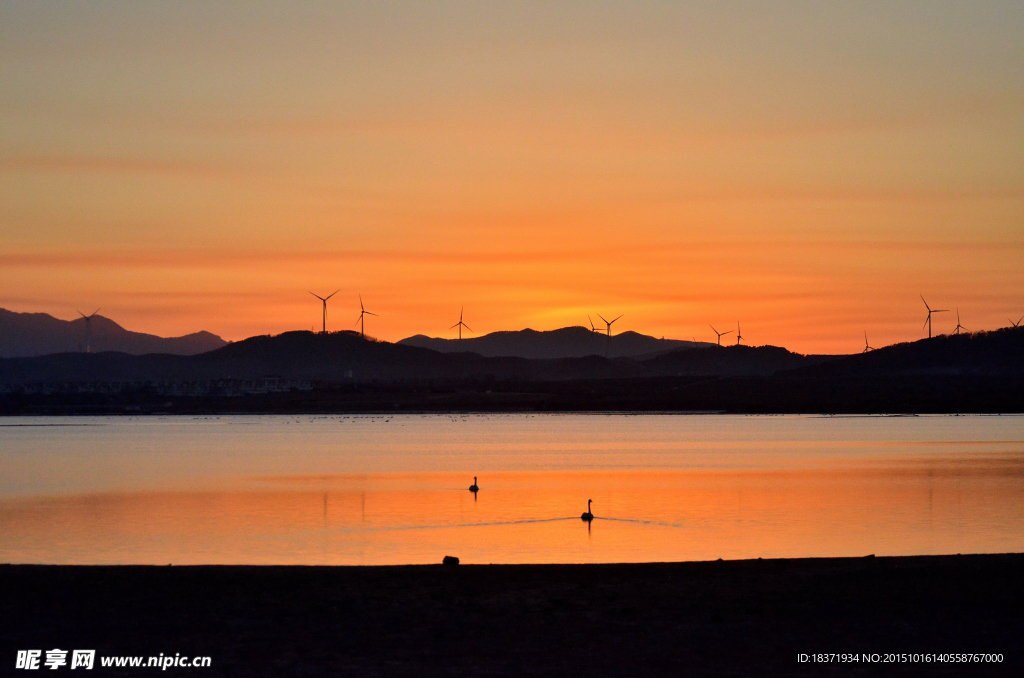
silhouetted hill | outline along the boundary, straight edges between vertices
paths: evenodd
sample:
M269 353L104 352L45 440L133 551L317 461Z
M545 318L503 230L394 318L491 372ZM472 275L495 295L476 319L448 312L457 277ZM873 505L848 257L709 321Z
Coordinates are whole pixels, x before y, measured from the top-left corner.
M64 321L43 313L19 313L0 309L0 357L23 357L84 351L86 346L86 321L82 318L70 321ZM128 331L110 319L97 315L91 321L90 349L95 353L113 351L136 355L155 353L191 355L210 351L224 346L227 342L215 335L205 331L179 337L165 338L154 335Z
M640 368L633 360L610 360L597 356L555 360L531 360L515 357L485 358L473 353L445 354L425 348L367 340L352 332L317 334L306 331L294 331L275 336L252 337L204 354L184 356L158 354L135 356L118 353L72 353L0 360L0 384L72 382L197 381L224 379L259 379L270 375L284 379L336 382L485 379L568 379L617 378L635 376Z
M0 414L147 412L184 412L577 411L688 411L832 413L1024 412L1024 328L903 344L856 356L802 356L777 347L714 347L673 352L642 360L596 356L540 360L513 357L485 357L472 353L442 353L425 348L368 340L350 332L322 335L304 331L252 338L194 356L67 353L35 357L0 359Z
M255 337L194 358L191 362L205 373L229 376L233 378L253 378L268 374L281 375L287 378L327 381L416 380L449 380L487 378L504 379L565 379L628 376L636 367L632 362L620 363L595 356L576 359L532 360L516 357L486 358L474 353L443 353L426 348L365 339L354 333L344 332L325 335L299 331L273 336Z
M878 375L897 376L953 375L996 376L1024 376L1024 327L956 335L945 335L913 342L896 344L865 353L849 356L822 364L795 370L792 375L810 377L874 376Z
M791 352L783 348L772 346L755 347L742 345L719 346L712 345L702 348L675 351L642 361L645 373L654 376L768 376L781 371L817 364L837 359L839 357L823 355L807 356Z
M667 339L661 339L628 331L608 337L604 334L577 326L548 331L524 330L495 332L478 337L468 337L461 340L455 339L432 338L424 335L417 335L401 340L398 344L427 348L444 353L471 352L486 357L517 357L535 359L577 358L592 355L598 355L612 358L649 356L661 352L709 345L704 343Z
M260 336L229 344L213 351L191 356L156 354L136 356L113 352L85 354L73 353L0 360L0 383L102 382L248 380L272 376L284 379L344 383L377 381L490 379L528 381L608 379L685 375L710 376L760 376L814 362L809 358L775 347L712 347L680 350L644 360L625 358L609 359L598 355L553 359L530 359L518 357L484 357L474 353L443 353L426 348L368 340L351 331L319 335L305 330L273 336Z

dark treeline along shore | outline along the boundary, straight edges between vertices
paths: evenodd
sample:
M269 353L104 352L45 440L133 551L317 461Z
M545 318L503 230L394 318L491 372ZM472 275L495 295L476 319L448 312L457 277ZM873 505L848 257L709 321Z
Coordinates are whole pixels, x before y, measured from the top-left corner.
M211 657L209 669L169 669L167 673L210 676L503 676L812 676L833 675L1024 676L1024 555L985 555L730 561L655 564L336 567L168 566L0 566L0 653L11 672L17 649L95 649L98 675L150 675L157 669L101 669L100 657L174 655ZM845 654L856 662L820 664L798 658L819 653ZM958 653L992 654L1002 662L964 663L955 660ZM907 662L915 652L934 656L931 661Z
M0 414L281 412L286 413L505 411L705 411L743 413L1024 413L1024 327L993 331L942 336L846 356L802 355L777 347L657 344L662 340L637 335L621 340L648 352L615 358L594 354L562 358L488 357L470 351L444 352L421 346L372 340L353 332L315 333L305 331L255 337L196 355L97 353L75 352L0 360ZM568 328L551 333L521 332L536 351L554 351L550 333L571 346L608 345L626 335L605 338L583 328Z

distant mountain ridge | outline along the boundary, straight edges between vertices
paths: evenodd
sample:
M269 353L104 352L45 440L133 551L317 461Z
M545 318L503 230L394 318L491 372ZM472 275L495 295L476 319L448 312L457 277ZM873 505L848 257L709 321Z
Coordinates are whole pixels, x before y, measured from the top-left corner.
M945 375L1018 377L1024 379L1024 327L970 333L940 335L933 338L895 344L879 349L843 357L825 363L800 366L789 373L805 377L847 378L884 375L896 377L935 376Z
M1024 328L957 336L944 336L886 347L868 353L845 356L804 356L776 346L710 346L678 349L650 357L612 358L596 355L548 359L514 357L485 357L471 352L443 353L428 348L365 339L353 332L322 334L299 330L275 336L257 336L197 355L130 355L114 352L85 353L75 352L43 356L0 359L0 384L236 380L259 379L269 377L330 383L453 384L461 381L566 382L692 377L797 379L839 384L866 378L914 380L920 376L964 375L1024 378Z
M420 334L400 340L397 344L427 348L443 353L471 352L486 357L517 357L531 359L546 359L579 358L595 355L611 358L630 358L649 357L660 353L711 345L701 342L657 338L629 331L610 336L578 326L546 331L537 331L529 328L518 331L498 331L481 336L458 339L433 338Z
M518 379L567 379L625 377L636 372L636 364L627 358L615 361L596 356L554 360L531 360L516 357L486 358L473 353L443 353L419 347L369 340L351 332L322 334L305 331L291 331L280 335L252 337L206 353L191 356L169 355L128 355L117 353L72 353L0 360L0 383L17 383L163 381L200 381L230 379L252 380L272 376L287 379L341 383L394 382L406 380Z
M306 331L254 337L199 355L100 353L64 353L33 357L0 359L0 414L25 414L142 412L201 412L514 411L705 411L748 413L819 413L1024 412L1024 332L1024 328L958 336L942 336L846 356L804 356L779 347L719 346L678 350L648 358L607 358L595 355L574 358L540 359L482 356L469 352L443 353L429 349L366 339L353 332L318 334Z
M486 357L470 352L444 353L422 347L364 339L352 331L323 334L295 330L274 336L255 336L199 355L126 355L122 353L71 353L0 360L0 384L72 382L198 381L229 379L253 380L268 377L336 383L400 382L404 380L446 382L464 380L563 381L685 375L725 376L730 375L754 376L810 364L809 359L777 347L715 346L679 349L650 358L607 358L598 355L564 358L532 359L513 356Z
M86 322L83 317L68 322L43 313L21 313L0 309L0 357L8 358L41 356L49 354L83 352L86 347ZM203 331L178 337L167 338L127 330L108 318L97 315L92 318L89 336L89 347L93 353L113 351L135 355L162 353L178 355L193 355L221 348L228 343L216 335Z
M724 346L713 345L690 350L679 350L646 359L642 364L647 374L677 376L770 376L780 372L826 363L842 357L830 355L804 355L792 352L784 348L769 345L761 346L733 345Z

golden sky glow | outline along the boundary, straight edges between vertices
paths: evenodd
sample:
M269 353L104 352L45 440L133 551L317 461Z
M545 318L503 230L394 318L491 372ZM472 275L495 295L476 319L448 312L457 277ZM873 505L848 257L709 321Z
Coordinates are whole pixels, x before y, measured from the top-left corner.
M969 329L992 329L1024 314L1024 9L1020 3L328 3L4 3L0 8L0 307L69 317L93 307L131 329L169 335L206 329L230 339L320 326L320 304L307 293L340 291L329 307L328 329L354 328L360 291L371 311L367 332L392 341L418 332L447 337L462 305L475 332L585 324L587 313L627 314L615 328L680 338L714 339L707 324L729 326L740 320L748 343L783 345L802 352L842 352L862 349L865 330L874 346L922 337L922 292L935 307L958 308ZM950 315L935 318L937 332L953 329Z

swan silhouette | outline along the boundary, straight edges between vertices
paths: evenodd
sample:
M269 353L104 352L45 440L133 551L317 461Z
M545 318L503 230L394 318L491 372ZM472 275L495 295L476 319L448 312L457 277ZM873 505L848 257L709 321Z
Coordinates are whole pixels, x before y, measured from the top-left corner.
M475 493L479 491L479 488L477 484L477 477L474 477L474 481L472 485L469 487L469 491Z
M592 500L588 499L588 508L586 512L581 515L581 520L590 523L594 517L591 511L591 506Z

